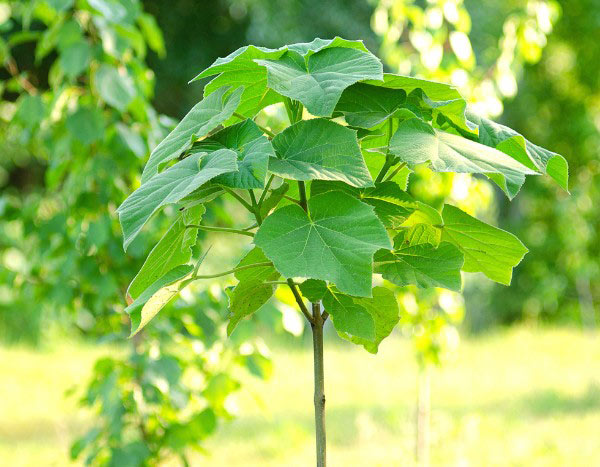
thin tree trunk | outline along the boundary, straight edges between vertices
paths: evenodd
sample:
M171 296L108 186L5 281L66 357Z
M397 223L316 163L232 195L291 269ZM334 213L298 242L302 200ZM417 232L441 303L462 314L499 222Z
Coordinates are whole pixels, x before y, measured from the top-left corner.
M326 467L326 441L325 418L324 370L323 353L323 333L324 321L322 317L320 303L312 303L312 309L314 324L311 324L313 337L314 365L314 397L315 417L316 451L317 467Z
M417 400L416 423L416 460L418 465L422 467L428 467L430 463L429 449L430 419L430 377L428 369L426 365L420 365L417 382Z

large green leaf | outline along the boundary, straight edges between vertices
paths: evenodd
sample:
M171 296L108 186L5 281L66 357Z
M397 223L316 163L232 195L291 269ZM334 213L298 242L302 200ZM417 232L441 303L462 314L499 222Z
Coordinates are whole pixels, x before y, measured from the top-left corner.
M152 250L145 261L142 267L129 286L127 294L135 299L154 282L175 267L187 263L191 258L192 252L191 248L196 243L197 229L186 228L186 225L198 225L206 209L200 204L179 212L177 219Z
M311 115L330 117L344 89L359 81L367 79L383 79L381 62L372 54L356 49L336 47L337 48L326 48L311 54L306 58L296 52L290 50L277 60L255 60L258 64L267 67L268 87L285 96L303 103Z
M385 226L391 229L398 229L414 211L417 207L417 202L394 182L390 181L379 183L374 187L363 189L354 188L342 182L330 182L316 180L311 185L311 196L330 191L342 191L349 194L374 207L376 214Z
M263 267L255 267L236 272L235 276L240 282L234 287L226 291L229 298L229 307L230 315L227 330L228 335L231 335L238 323L244 318L259 310L269 299L273 295L274 289L274 284L265 284L265 282L277 280L280 276L273 266L267 266ZM260 248L255 247L240 261L237 267L260 263L269 261Z
M219 58L208 68L195 77L193 81L210 76L219 75L207 84L204 89L205 97L223 86L231 86L230 92L240 86L244 87L237 113L250 118L254 117L260 110L267 106L282 101L281 96L267 86L267 71L265 67L258 64L255 60L264 59L277 60L290 49L306 58L310 55L326 48L337 47L357 49L368 52L361 41L349 41L337 37L331 40L316 39L309 43L301 43L274 49L251 46L242 47L224 58ZM233 116L228 122L236 121L237 117Z
M125 250L133 240L153 213L165 205L177 202L191 193L205 183L219 175L237 170L237 156L234 151L227 149L222 149L209 154L194 154L157 175L144 184L130 195L121 205L118 209L119 217L123 231Z
M356 138L356 132L333 122L323 119L312 119L296 123L277 135L272 142L276 152L276 158L271 158L269 165L270 171L284 178L299 180L339 180L356 187L372 186L373 182L366 166Z
M193 145L193 151L210 152L220 149L226 148L234 150L237 154L239 171L218 176L213 182L230 187L244 189L263 188L268 168L269 158L276 156L272 144L263 134L259 127L250 119L228 127L209 137Z
M397 285L402 286L413 284L421 288L440 287L460 292L462 283L460 271L464 262L463 253L455 246L450 243L442 242L437 248L429 243L424 243L406 246L402 243L392 251L384 250L377 252L374 258L375 264L375 272L382 274L383 278Z
M399 321L399 311L397 302L393 291L383 287L373 287L373 298L353 298L355 304L363 307L370 314L375 326L375 335L373 339L366 339L356 336L349 336L351 341L356 344L361 345L370 353L377 353L379 345L383 339L390 335L396 325Z
M179 293L182 282L193 270L193 265L181 265L172 269L158 279L142 292L133 303L132 303L124 310L130 315L131 323L131 336L136 334L173 298Z
M142 174L142 183L145 183L158 173L161 165L180 156L185 151L193 145L193 139L203 137L233 115L240 102L240 98L243 88L236 89L230 96L224 96L227 88L221 88L195 105L170 134L153 150Z
M244 87L237 112L246 117L252 118L263 108L282 100L281 96L267 87L267 72L265 68L257 64L254 60L267 58L276 59L285 53L285 50L275 50L252 46L248 46L237 50L227 57L217 59L212 65L197 76L194 80L213 75L220 74L205 86L204 91L205 96L210 95L222 87L227 86L231 87L229 93L240 87ZM231 118L236 121L236 116Z
M500 151L456 135L440 131L433 128L428 124L418 119L410 119L401 123L390 141L390 152L396 155L411 166L422 163L429 162L432 170L440 172L473 173L481 173L486 175L499 185L510 198L514 197L524 182L525 175L537 173Z
M392 116L406 100L406 91L399 89L393 89L370 85L362 83L357 83L344 90L335 108L335 115L342 114L349 125L362 128L372 128L383 122Z
M445 205L442 214L444 222L442 234L442 241L453 243L464 253L464 263L463 270L467 272L482 272L490 279L506 285L510 285L512 274L512 269L518 265L528 250L517 237L510 233L487 224L465 213L456 207L449 205Z
M531 143L520 134L510 128L485 118L476 115L470 112L466 112L469 120L475 123L479 126L479 141L480 143L497 149L509 155L521 163L534 170L546 173L550 176L564 189L568 191L568 164L564 157L558 154Z
M254 240L285 278L302 277L327 280L335 284L341 292L357 296L370 296L372 284L372 260L374 252L382 248L391 248L391 244L384 227L374 213L372 207L344 193L335 191L312 197L308 202L310 217L298 205L291 205L278 209L265 219L258 231Z

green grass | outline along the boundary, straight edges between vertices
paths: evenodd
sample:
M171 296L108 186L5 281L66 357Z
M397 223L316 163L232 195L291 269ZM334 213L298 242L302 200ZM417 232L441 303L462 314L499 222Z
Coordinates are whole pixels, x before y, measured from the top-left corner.
M568 329L537 330L519 328L462 342L456 360L432 374L432 466L587 466L600 464L600 334L591 335ZM326 343L325 357L329 464L333 466L374 466L411 465L414 448L415 365L410 346L403 340L393 338L383 344L377 356L371 356L359 348L344 344ZM76 410L74 401L64 400L62 394L68 387L86 377L93 359L107 349L65 345L43 353L20 349L0 349L0 367L3 377L0 387L0 455L1 464L14 466L67 465L66 456L70 438L84 429L90 417ZM219 434L206 445L211 457L194 459L193 465L224 466L304 466L313 464L312 403L312 356L308 342L296 348L274 348L275 373L269 382L250 380L236 398L240 414L235 421L221 426Z

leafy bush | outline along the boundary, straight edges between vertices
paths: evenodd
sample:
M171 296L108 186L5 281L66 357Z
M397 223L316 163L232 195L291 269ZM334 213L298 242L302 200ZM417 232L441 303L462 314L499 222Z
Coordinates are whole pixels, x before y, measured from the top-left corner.
M437 287L461 291L462 272L481 272L497 283L510 284L513 269L528 251L514 235L485 223L447 203L440 211L405 192L412 167L427 163L432 171L480 174L495 182L512 200L528 175L549 174L561 187L567 188L568 170L564 157L532 144L513 130L468 112L466 103L453 86L384 72L380 61L359 42L337 38L270 49L248 46L218 60L195 79L216 76L205 86L205 96L152 152L142 174L141 185L118 208L126 250L155 212L175 203L177 215L129 287L132 334L136 334L181 290L194 281L234 274L239 283L229 291L229 334L240 320L255 312L271 298L277 286L289 287L312 329L315 354L315 412L318 466L325 463L323 356L323 324L330 316L339 335L375 353L380 342L391 333L400 318L395 295L389 288L373 284L373 273L398 286ZM193 262L191 249L199 229L251 237L255 247L233 269L214 274L199 274L206 252ZM256 218L253 225L237 228L214 227L200 223L205 204L224 194L233 197ZM291 125L277 134L253 120L265 107L275 104L284 105Z

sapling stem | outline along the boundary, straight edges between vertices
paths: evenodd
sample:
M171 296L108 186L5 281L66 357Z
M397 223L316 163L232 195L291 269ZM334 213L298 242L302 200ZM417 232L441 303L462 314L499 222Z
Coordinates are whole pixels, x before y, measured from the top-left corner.
M273 173L269 178L264 188L260 198L257 205L261 206L269 191L269 189L274 179L275 175Z
M307 202L306 191L305 182L303 181L298 181L298 185L300 198L300 206L306 211L308 211Z
M324 321L321 312L320 302L312 303L313 322L311 326L313 337L314 369L314 394L316 451L317 467L326 467L326 440L325 415L324 367L323 348L323 335Z
M225 187L223 187L224 190L235 198L249 211L253 213L254 211L252 206L242 197L233 190L229 188Z

